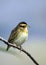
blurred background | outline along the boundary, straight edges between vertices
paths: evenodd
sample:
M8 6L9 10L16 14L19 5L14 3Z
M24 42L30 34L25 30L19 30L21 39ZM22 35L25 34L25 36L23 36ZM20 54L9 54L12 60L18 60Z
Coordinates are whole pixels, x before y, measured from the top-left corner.
M40 63L40 65L46 65L46 61L45 60L46 60L46 51L45 50L46 50L46 0L0 0L0 36L2 36L4 38L8 40L9 36L10 35L11 31L13 28L16 27L16 26L19 22L24 21L27 22L31 26L31 28L28 28L29 31L29 36L28 36L28 39L27 42L25 44L23 44L23 48L26 50L30 53L31 53L34 58ZM20 65L22 65L22 63L23 63L24 65L31 65L31 64L34 65L32 62L32 61L30 62L29 58L27 56L25 57L25 55L24 54L22 54L24 57L23 60L22 60L22 57L21 60L20 59L18 60L18 56L16 61L16 57L7 54L5 53L0 52L0 56L1 58L0 58L0 63L1 65L6 65L6 63L5 63L4 58L7 60L8 60L7 63L8 63L8 65L10 65L10 64L13 65L14 64L15 65L16 64L16 65L19 65L20 64ZM1 46L7 46L4 43L0 42L0 48ZM11 59L8 60L8 57L10 57ZM13 59L13 57L14 57L14 61L12 60L11 59ZM24 60L24 58L26 59L26 61L23 61ZM19 64L16 64L17 62L19 62ZM28 60L28 62L26 62ZM2 61L4 62L2 63ZM13 62L11 63L11 61ZM23 61L23 62L21 62L21 61ZM4 56L3 55L4 55ZM7 55L7 56L6 55ZM20 55L19 55L20 56ZM3 57L2 56L3 56ZM27 58L27 59L26 58ZM10 61L11 60L11 61ZM20 60L20 61L19 61ZM9 61L10 61L10 62ZM16 62L16 63L15 63ZM26 62L26 63L25 62ZM24 63L25 63L25 64Z

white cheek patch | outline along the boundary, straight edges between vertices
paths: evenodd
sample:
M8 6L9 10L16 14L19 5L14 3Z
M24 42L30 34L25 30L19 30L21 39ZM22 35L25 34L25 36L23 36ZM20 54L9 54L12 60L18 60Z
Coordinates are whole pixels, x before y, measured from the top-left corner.
M27 27L24 29L27 30Z

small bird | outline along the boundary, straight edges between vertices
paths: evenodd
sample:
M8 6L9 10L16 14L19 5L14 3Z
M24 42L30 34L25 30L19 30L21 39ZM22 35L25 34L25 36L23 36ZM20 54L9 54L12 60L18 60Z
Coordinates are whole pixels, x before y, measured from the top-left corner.
M14 44L18 47L20 47L21 50L22 48L22 46L21 45L27 40L28 36L28 28L27 30L28 24L25 22L20 22L11 32L10 36L8 40L9 43ZM10 47L8 44L6 51L7 50L8 51Z

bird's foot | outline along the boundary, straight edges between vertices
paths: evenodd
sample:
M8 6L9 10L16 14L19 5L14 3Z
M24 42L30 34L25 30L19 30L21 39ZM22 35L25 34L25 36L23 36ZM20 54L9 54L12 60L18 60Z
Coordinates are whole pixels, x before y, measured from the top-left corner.
M23 48L22 47L21 45L20 47L20 52L21 52Z

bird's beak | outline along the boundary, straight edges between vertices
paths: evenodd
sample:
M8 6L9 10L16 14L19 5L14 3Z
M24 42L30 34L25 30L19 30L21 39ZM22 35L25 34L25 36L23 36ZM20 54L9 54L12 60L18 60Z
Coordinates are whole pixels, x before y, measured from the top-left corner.
M27 27L31 28L30 24L29 26L28 24Z

